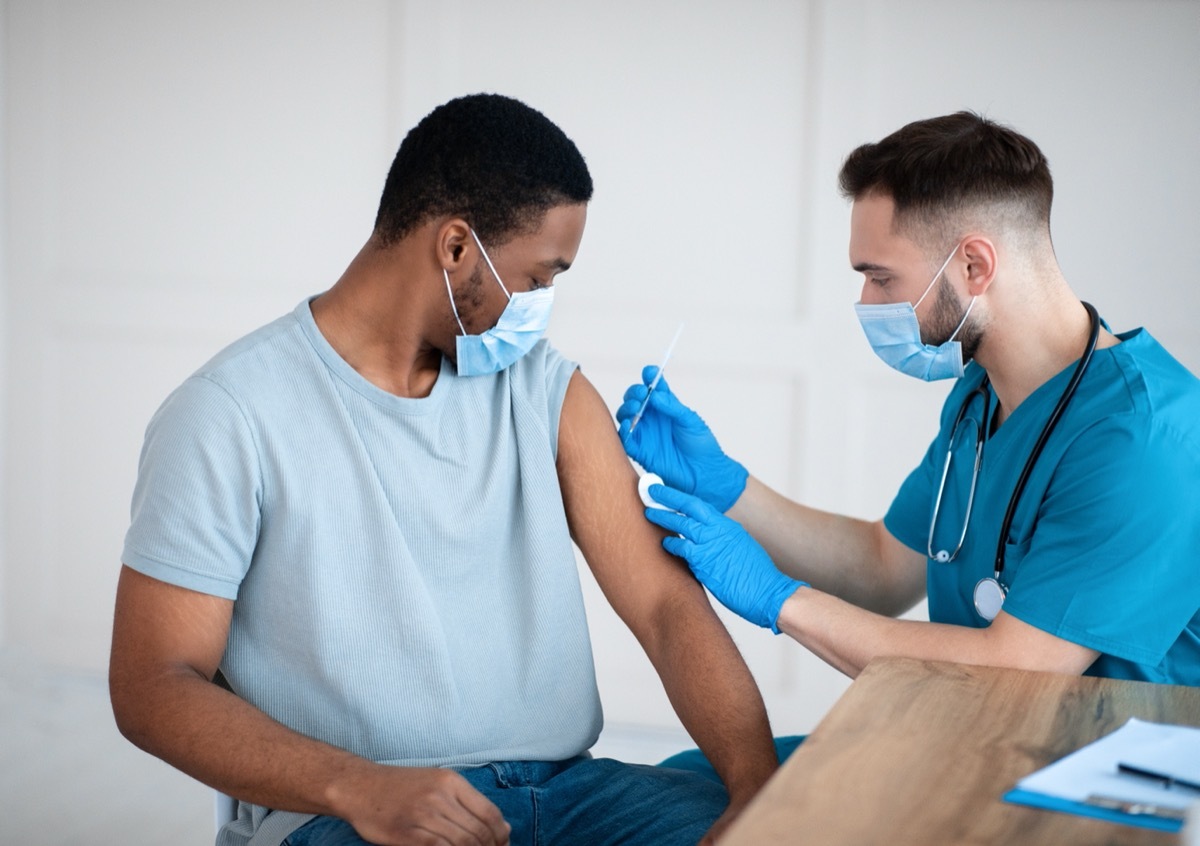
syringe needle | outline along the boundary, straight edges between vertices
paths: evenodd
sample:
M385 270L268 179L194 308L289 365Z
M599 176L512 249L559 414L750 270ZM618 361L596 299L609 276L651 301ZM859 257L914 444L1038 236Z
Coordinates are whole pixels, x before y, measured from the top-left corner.
M648 388L647 394L631 422L629 435L640 420L646 408L652 393L661 379L666 366L672 353L685 325L681 322L665 352L656 374Z

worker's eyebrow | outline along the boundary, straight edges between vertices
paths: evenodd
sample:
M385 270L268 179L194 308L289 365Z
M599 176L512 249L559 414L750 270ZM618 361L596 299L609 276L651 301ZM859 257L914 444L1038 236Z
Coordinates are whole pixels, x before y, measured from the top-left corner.
M571 263L561 258L557 258L555 259L547 260L540 263L540 265L549 269L564 272L571 267Z
M856 264L852 265L853 270L858 272L879 271L890 271L890 268L885 266L866 262Z

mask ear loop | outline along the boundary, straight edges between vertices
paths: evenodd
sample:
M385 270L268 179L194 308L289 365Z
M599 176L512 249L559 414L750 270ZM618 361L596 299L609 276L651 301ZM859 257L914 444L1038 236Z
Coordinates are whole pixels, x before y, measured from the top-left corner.
M462 323L457 310L447 271L443 267L443 273L453 313L457 323L463 336L467 335L464 325Z
M962 319L948 340L947 343L954 340L957 335L964 325L978 297L972 297L972 299L963 315Z
M511 295L506 288L476 233L472 228L470 232L494 277L506 295L507 299L511 299Z
M935 275L926 290L913 306L914 313L941 277L947 267L956 254L960 245L956 243L956 246ZM947 341L948 343L954 340L964 325L977 299L977 296L973 296L960 322Z
M950 262L957 253L959 245L957 243L955 247L943 263L933 278L926 290L913 306L914 311L916 310L936 284Z

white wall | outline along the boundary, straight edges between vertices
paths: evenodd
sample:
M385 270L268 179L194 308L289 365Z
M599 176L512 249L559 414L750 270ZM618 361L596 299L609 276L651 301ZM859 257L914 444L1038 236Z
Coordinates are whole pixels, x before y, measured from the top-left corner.
M412 2L104 3L9 0L1 136L9 176L2 338L10 366L5 383L3 568L0 575L4 643L50 662L100 670L106 662L113 590L143 427L165 394L220 346L329 286L367 235L388 164L404 132L434 105L460 93L495 89L541 108L578 142L598 187L576 267L563 279L550 336L582 365L613 407L641 364L657 360L680 319L688 324L671 366L672 382L755 474L785 492L821 507L876 518L929 440L944 386L921 386L887 370L872 356L852 315L859 284L846 262L848 207L836 194L836 170L848 150L917 118L969 107L1011 123L1044 146L1058 183L1053 229L1067 279L1120 330L1144 323L1194 370L1200 370L1200 338L1193 329L1200 297L1188 268L1200 221L1200 4L1194 0L962 0L755 2ZM846 685L843 679L794 645L731 619L730 624L763 686L778 731L808 731ZM645 658L585 578L606 714L613 722L676 725Z
M8 263L7 240L7 122L7 2L0 2L0 386L8 384L7 353L7 323ZM6 594L5 589L6 575L7 521L0 511L0 646L4 645L4 634L6 630ZM0 387L0 503L5 502L5 489L7 484L6 459L7 430L6 389Z

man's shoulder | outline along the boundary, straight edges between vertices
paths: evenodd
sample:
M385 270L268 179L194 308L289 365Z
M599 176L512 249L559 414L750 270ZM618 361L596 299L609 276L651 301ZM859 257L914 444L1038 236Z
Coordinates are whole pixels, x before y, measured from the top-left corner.
M546 338L541 338L529 352L510 367L509 372L515 388L522 390L541 390L548 389L555 394L555 386L560 386L564 391L566 383L579 365L564 355Z
M260 327L226 346L190 375L165 398L151 421L151 430L182 426L187 429L245 417L248 408L266 400L297 381L298 366L304 359L303 329L292 312Z
M235 381L243 376L252 378L273 370L280 358L289 358L293 356L303 335L303 329L294 311L276 319L254 330L229 344L214 355L192 375L220 382Z

